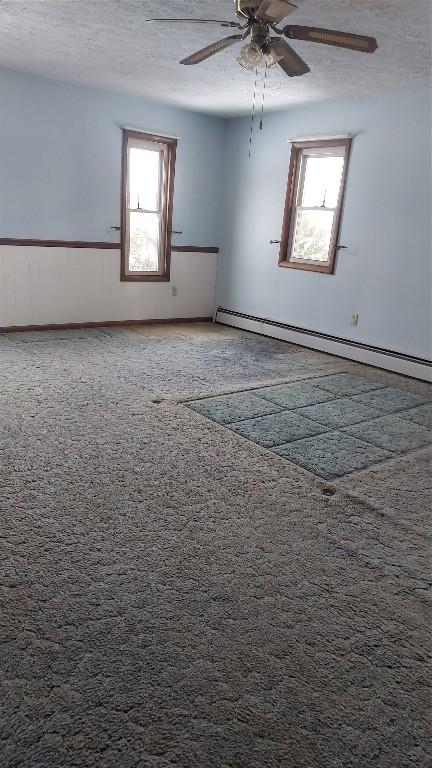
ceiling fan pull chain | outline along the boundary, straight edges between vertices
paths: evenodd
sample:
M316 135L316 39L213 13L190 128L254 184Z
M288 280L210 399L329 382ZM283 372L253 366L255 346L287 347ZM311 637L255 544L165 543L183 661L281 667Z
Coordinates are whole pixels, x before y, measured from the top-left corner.
M249 158L251 158L252 140L253 136L254 120L255 115L256 97L257 92L258 70L258 66L257 64L255 75L255 82L254 87L253 102L251 120L250 132L249 145Z
M264 129L263 128L263 122L264 110L266 91L267 76L268 64L266 59L265 64L264 82L263 85L262 102L261 109L260 130Z

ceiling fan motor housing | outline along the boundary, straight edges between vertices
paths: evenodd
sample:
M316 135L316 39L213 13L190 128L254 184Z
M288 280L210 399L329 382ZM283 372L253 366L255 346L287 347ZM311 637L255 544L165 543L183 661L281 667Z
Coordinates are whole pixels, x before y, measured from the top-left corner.
M254 0L234 0L235 6L236 15L247 20L255 16L255 14L261 4L262 0L257 0L255 3Z
M270 38L268 25L259 22L252 24L251 33L251 37L252 43L254 43L260 47L262 47L268 42Z

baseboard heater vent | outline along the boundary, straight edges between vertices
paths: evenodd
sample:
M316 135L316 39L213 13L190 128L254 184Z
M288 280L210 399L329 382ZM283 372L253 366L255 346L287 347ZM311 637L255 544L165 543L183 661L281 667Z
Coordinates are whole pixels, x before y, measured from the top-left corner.
M215 316L215 321L222 324L228 325L311 348L337 356L342 357L409 376L428 381L432 381L432 361L414 356L339 337L265 318L256 317L245 313L218 307Z

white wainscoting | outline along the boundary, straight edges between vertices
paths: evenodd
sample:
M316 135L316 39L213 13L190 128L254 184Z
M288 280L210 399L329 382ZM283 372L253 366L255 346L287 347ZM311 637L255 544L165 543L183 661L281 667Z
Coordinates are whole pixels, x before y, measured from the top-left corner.
M136 283L120 282L120 254L118 250L71 249L60 247L20 246L1 245L0 250L0 327L155 319L211 317L214 311L217 261L217 254L186 252L172 254L171 281L166 283ZM177 288L177 296L172 296L173 286Z

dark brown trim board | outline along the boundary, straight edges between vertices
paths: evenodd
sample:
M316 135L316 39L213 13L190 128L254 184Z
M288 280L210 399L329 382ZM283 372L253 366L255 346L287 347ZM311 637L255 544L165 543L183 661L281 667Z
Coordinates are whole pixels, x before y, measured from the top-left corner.
M121 194L121 252L120 281L143 282L165 282L170 280L172 219L173 211L174 181L177 145L177 140L173 138L168 138L147 133L123 129L122 134L122 171ZM127 208L128 202L128 143L130 139L143 140L166 145L167 156L166 167L167 181L164 217L165 222L164 231L164 240L162 244L163 256L163 262L161 273L152 275L146 274L130 274L127 269L127 224L128 212Z
M76 323L33 325L0 327L0 333L24 332L37 331L64 330L85 329L108 327L117 327L126 326L124 327L166 324L199 323L212 322L213 317L193 317L191 318L179 318L157 319L110 321L104 321Z
M181 246L171 246L171 251L179 253L183 252L188 253L208 253L219 254L219 247L203 247L183 245Z
M111 242L75 241L53 240L14 238L0 238L0 245L18 246L31 246L61 248L77 249L114 250L120 250L121 244ZM209 253L216 254L220 252L218 247L183 245L171 245L171 252L182 253Z
M343 208L348 170L352 144L352 139L346 138L344 139L334 139L310 141L293 141L292 145L281 237L279 257L278 263L280 267L333 274L335 270ZM293 227L294 210L303 149L325 148L329 147L345 147L345 152L344 159L345 159L340 189L339 198L334 217L334 222L329 251L329 260L326 264L291 262L290 255Z
M76 249L93 249L97 250L101 249L106 250L119 250L121 244L112 242L90 241L71 241L61 240L39 239L11 238L0 238L0 245L19 246L29 246Z

